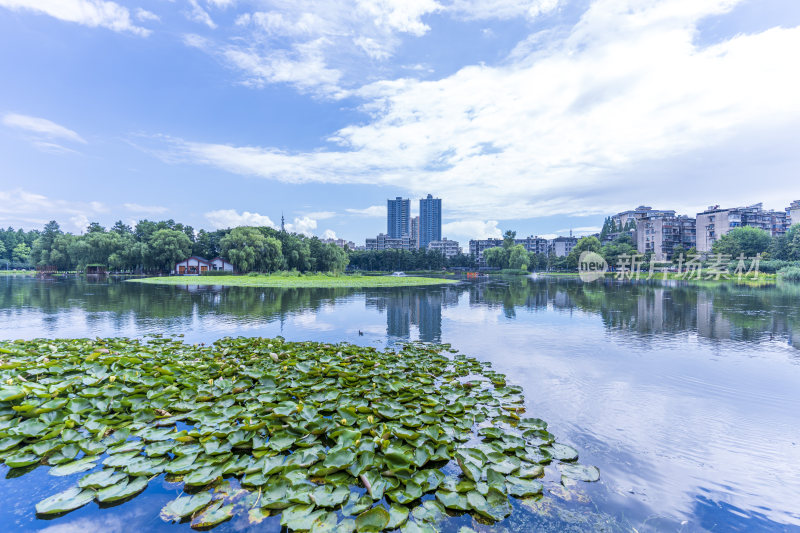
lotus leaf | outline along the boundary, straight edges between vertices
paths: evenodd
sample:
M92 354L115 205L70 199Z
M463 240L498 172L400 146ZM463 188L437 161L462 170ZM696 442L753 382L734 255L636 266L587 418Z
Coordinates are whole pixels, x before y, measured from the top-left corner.
M90 470L96 466L97 457L91 456L74 461L56 466L49 470L49 474L55 476L65 476Z

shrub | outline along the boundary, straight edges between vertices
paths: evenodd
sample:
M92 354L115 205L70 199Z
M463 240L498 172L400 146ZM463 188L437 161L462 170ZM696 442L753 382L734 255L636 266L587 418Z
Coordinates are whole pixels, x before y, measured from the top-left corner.
M220 276L233 275L233 272L220 270L215 270L217 271L207 271L201 272L200 276Z
M785 281L796 282L800 282L800 266L791 266L782 268L778 273L779 280Z

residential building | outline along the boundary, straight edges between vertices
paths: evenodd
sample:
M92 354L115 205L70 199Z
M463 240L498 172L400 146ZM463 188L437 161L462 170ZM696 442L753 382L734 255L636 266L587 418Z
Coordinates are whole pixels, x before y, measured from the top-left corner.
M420 226L420 217L416 216L411 219L411 231L410 235L418 244L419 242L420 231L419 233Z
M476 259L480 267L485 267L486 265L483 256L483 251L489 248L498 247L503 245L503 239L491 238L486 239L474 239L469 241L469 254Z
M800 224L800 200L794 200L786 210L788 217L787 224L788 222L789 226L796 224Z
M708 252L712 250L714 242L734 228L746 226L754 227L765 230L773 236L778 236L784 234L789 223L789 219L784 212L778 212L771 210L764 210L762 202L750 206L722 209L719 205L711 206L705 211L697 214L697 250L701 252Z
M382 250L393 249L410 250L417 249L417 243L407 234L400 238L393 238L388 235L380 233L376 238L366 238L366 250Z
M504 242L504 239L490 238L489 239L469 240L469 255L475 257L481 267L486 266L482 256L485 249L502 246ZM544 238L536 236L530 236L525 238L515 239L514 244L521 245L530 253L549 254L551 247L551 242ZM574 245L568 247L570 251ZM577 239L574 239L574 243L577 243ZM570 239L568 236L563 239Z
M570 236L571 237L557 237L549 241L548 253L556 256L557 257L564 257L568 255L577 244L579 238Z
M346 247L351 250L355 250L356 246L354 242L343 239L336 239L329 238L325 239L320 239L322 243L329 244L333 244L341 248L345 248Z
M429 242L427 248L428 251L439 251L448 259L462 253L462 249L457 241L448 240L447 238L442 238L444 239Z
M394 200L390 199L387 200L387 235L391 238L399 239L410 234L410 200L397 197Z
M426 249L429 242L442 240L441 231L442 233L442 206L441 199L437 198L433 198L429 193L426 198L420 200L419 231L419 235L418 240L420 248Z
M651 216L646 216L637 220L636 241L638 252L643 254L652 253L656 261L666 261L672 259L674 248L682 248L688 250L696 245L696 220L685 215L677 216L673 214L655 213Z
M233 272L234 268L231 263L219 257L210 260L197 256L192 256L184 260L176 263L172 273L179 275L194 275L209 271L226 271Z

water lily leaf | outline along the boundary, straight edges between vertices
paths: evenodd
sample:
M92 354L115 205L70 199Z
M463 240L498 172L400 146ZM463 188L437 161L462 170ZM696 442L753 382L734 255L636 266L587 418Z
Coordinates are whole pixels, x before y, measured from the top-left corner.
M573 447L558 443L554 443L545 449L551 453L552 457L558 460L570 462L578 460L578 452Z
M479 481L482 477L482 472L481 468L477 465L467 460L457 456L456 458L459 466L466 477L473 481Z
M400 504L407 504L421 497L422 495L422 490L420 486L412 481L409 481L401 488L388 493L388 497L393 501Z
M355 520L357 533L372 533L382 531L389 523L391 517L389 512L384 508L380 506L377 506L358 515Z
M511 476L507 478L507 491L509 495L520 497L526 497L541 493L543 489L542 482L524 479Z
M202 492L194 495L187 495L179 497L167 503L162 509L159 516L166 521L179 521L183 518L193 514L210 503L213 495L209 492Z
M373 499L366 495L360 496L356 493L351 493L350 497L347 503L343 506L342 511L345 515L356 515L370 508L373 504Z
M97 457L93 456L89 456L78 460L56 466L50 469L48 473L54 476L65 476L90 470L96 466Z
M78 481L78 487L85 488L97 489L107 487L128 478L126 474L112 468L108 468L99 471L87 474Z
M392 504L389 509L389 521L385 529L396 529L402 527L407 521L409 514L408 508L402 505Z
M599 480L600 475L599 471L596 467L577 464L561 464L559 468L563 477L568 479L580 481L595 482Z
M49 426L37 419L27 419L20 423L15 429L16 434L28 437L39 437L44 435L47 431Z
M323 467L330 468L337 470L345 468L353 463L356 458L356 453L348 449L341 449L327 455L323 462Z
M256 525L261 523L265 519L271 515L271 511L263 507L257 507L251 508L248 512L248 520L251 525Z
M18 436L14 436L10 437L7 437L0 440L0 452L3 452L9 450L17 445L24 440L24 437Z
M313 490L311 496L311 500L319 507L333 507L342 504L349 498L350 492L349 488L345 486L341 486L333 488L328 485L322 485Z
M160 458L151 458L140 456L131 460L125 467L125 471L132 476L152 476L160 473L164 471L166 464L166 459Z
M526 478L536 478L540 477L544 475L544 467L540 465L531 465L526 463L521 466L519 470L516 474L517 477L525 479Z
M460 493L444 490L438 490L435 495L438 501L447 508L462 511L467 511L471 508L466 496Z
M147 487L148 481L146 477L135 477L126 479L108 487L98 490L96 494L96 499L102 503L109 503L126 499L142 491Z
M232 518L234 506L233 504L223 505L221 501L217 504L213 505L194 518L191 523L191 527L195 529L202 529L212 527Z
M5 463L8 467L13 468L19 468L31 465L39 462L41 459L38 455L31 453L21 453L14 455L10 456L5 459Z
M73 487L62 492L44 499L35 505L37 514L44 515L58 514L70 511L79 508L93 500L95 496L95 491L91 489L82 489L78 487Z
M124 467L131 463L134 459L140 456L139 451L132 451L109 456L102 462L106 466L118 468L119 467Z
M220 477L222 474L222 468L214 466L205 466L207 467L202 467L188 474L184 478L184 484L191 486L203 486L208 484Z
M165 465L164 469L167 473L179 475L188 473L194 470L193 466L199 454L194 454L192 455L186 455L180 456Z

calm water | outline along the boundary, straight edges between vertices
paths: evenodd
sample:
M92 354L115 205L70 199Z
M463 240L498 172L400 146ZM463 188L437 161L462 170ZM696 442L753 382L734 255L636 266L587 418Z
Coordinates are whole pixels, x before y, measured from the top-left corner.
M773 288L660 286L656 285L586 285L567 280L506 279L444 287L370 290L303 290L163 287L107 281L0 278L0 338L115 336L139 336L149 333L181 333L188 342L209 342L226 335L283 336L290 340L344 341L385 347L409 339L450 343L461 351L487 361L525 389L528 414L546 419L558 439L579 449L582 462L600 467L602 481L563 492L553 471L547 474L545 497L532 509L519 507L510 519L482 531L800 531L800 285ZM158 510L181 490L158 479L139 497L114 509L100 509L94 504L49 522L35 519L33 503L74 483L74 478L53 478L41 467L19 479L4 479L8 469L2 465L0 520L3 531L178 531L189 525L164 525L157 516ZM247 531L245 522L235 519L214 531ZM472 521L462 516L446 526L454 531ZM269 519L258 531L281 531L277 521Z

